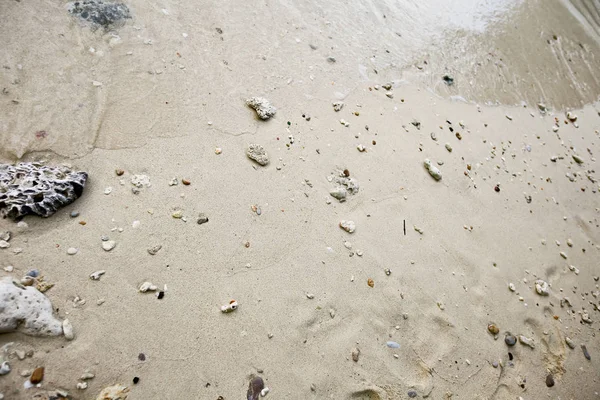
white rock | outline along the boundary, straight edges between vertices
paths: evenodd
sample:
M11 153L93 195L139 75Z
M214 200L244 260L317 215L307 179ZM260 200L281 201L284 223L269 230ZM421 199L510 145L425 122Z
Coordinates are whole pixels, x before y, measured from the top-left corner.
M438 181L442 179L442 175L440 170L434 165L432 163L429 159L425 159L424 164L425 167L433 178Z
M139 228L141 223L139 222L141 221L136 220L132 222L132 228L135 229Z
M116 244L116 242L112 240L110 240L102 242L102 248L106 251L110 251L115 248Z
M513 283L509 283L508 287L511 292L515 292L516 288L514 284Z
M18 331L29 335L40 336L58 336L63 333L62 322L54 317L52 304L46 296L33 287L24 287L14 282L11 278L7 277L0 280L0 333Z
M341 220L339 224L340 228L341 228L349 233L353 233L355 230L355 223L352 221Z
M3 268L5 270L3 271L9 272L13 272L14 268L13 266L7 266Z
M117 384L112 386L104 388L97 397L96 400L124 400L128 397L129 389L125 386L119 385L121 384Z
M69 255L73 255L77 254L78 250L77 248L71 247L69 249L68 247L67 254Z
M344 102L339 101L337 102L333 102L332 105L334 109L334 111L338 112L343 108L344 104Z
M270 389L267 387L266 387L262 389L260 393L262 397L264 397L269 393Z
M69 340L73 340L74 338L74 334L72 325L68 319L65 319L62 324L63 333L66 339Z
M270 162L268 155L263 147L259 144L248 144L246 152L247 157L253 160L257 163L262 166L266 166Z
M87 372L80 377L81 380L87 380L92 379L96 376L93 373Z
M548 296L549 294L549 287L548 283L540 279L535 282L535 289L538 294L544 296Z
M88 388L88 386L87 382L78 382L76 386L78 390L84 390Z
M270 104L270 103L267 99L260 97L253 97L245 101L247 105L255 110L260 119L264 120L268 120L276 114L276 108Z
M150 291L156 291L158 287L150 282L145 282L140 286L139 291L140 292L144 293Z
M131 184L136 187L138 188L142 188L144 186L149 187L151 186L149 177L147 175L139 174L137 175L133 175L131 178Z
M0 248L8 248L10 247L10 243L4 240L0 240Z
M107 187L106 189L105 187L104 193L105 195L109 195L112 192L113 188L111 187Z
M91 274L90 275L90 279L95 280L99 280L101 276L105 274L107 272L104 270L98 270L100 271L96 271Z

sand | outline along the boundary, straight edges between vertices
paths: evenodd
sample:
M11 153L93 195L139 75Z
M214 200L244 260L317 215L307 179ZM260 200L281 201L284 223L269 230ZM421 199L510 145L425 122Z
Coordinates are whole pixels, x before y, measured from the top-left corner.
M39 392L65 390L75 399L94 399L103 388L119 383L130 387L129 399L243 399L251 376L262 375L273 399L406 399L410 390L430 399L594 399L600 390L598 308L600 235L597 162L600 122L597 79L598 41L585 16L595 11L581 2L503 2L491 11L471 0L443 7L436 0L412 7L409 2L317 5L308 2L196 4L131 2L132 18L112 32L93 31L72 18L61 4L2 3L0 37L6 40L0 83L10 91L2 96L0 133L2 162L43 160L50 165L67 163L90 174L83 196L48 219L25 217L26 228L1 219L0 231L12 230L11 248L0 249L0 267L14 265L14 271L0 273L18 280L34 267L54 286L46 293L60 318L72 322L76 339L32 337L14 333L0 335L0 345L13 342L5 356L14 370L0 379L0 391L6 399L31 399ZM336 186L327 178L346 169L361 187L342 204L328 194ZM251 96L266 97L278 110L271 120L261 121L244 101ZM22 371L46 367L41 388L24 390ZM249 143L262 144L271 160L262 167L245 156ZM535 348L503 343L506 331L534 339ZM167 290L163 299L137 290L146 280ZM131 177L147 174L152 185L132 194ZM422 164L428 158L441 170L442 179L436 182ZM85 371L96 374L84 391L75 388ZM534 292L537 278L549 283L549 297ZM357 229L351 235L338 227L341 220L353 220ZM220 308L234 298L239 309L225 315ZM102 250L102 235L117 243L113 251ZM33 356L19 361L14 350L33 350ZM451 32L474 44L460 49ZM568 109L578 116L577 127L565 117ZM456 83L448 87L440 77L451 74ZM488 332L490 322L499 326L497 338ZM88 277L97 270L107 271L98 281ZM198 213L206 213L208 223L196 224ZM342 100L346 105L336 113L331 103ZM592 360L585 359L580 344L586 345ZM357 363L351 358L354 348L361 349ZM491 67L479 71L472 59ZM549 107L547 114L539 111L539 100ZM553 388L545 385L549 373L555 381ZM381 85L391 83L390 98ZM163 246L154 256L147 249ZM593 323L581 321L587 312ZM577 346L567 347L567 335Z

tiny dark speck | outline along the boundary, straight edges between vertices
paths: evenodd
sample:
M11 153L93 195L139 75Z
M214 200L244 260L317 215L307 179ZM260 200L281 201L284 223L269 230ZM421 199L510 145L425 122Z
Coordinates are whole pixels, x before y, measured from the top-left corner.
M158 294L157 298L160 300L161 299L164 297L164 291L160 291Z
M136 384L139 382L140 378L138 377L134 377L133 379L133 383Z
M138 359L141 361L145 361L146 359L146 357L144 353L140 353L138 356Z

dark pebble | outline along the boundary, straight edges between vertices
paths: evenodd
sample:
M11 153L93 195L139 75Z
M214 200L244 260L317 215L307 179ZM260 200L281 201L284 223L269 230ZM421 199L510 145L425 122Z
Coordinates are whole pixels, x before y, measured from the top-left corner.
M414 398L417 397L418 394L417 393L415 390L410 390L408 391L408 395L410 398Z
M555 382L552 374L548 374L545 381L547 387L553 387L555 384Z
M510 334L509 334L505 336L505 343L509 346L513 346L515 345L517 341L516 337Z
M134 377L133 380L133 384L137 384L139 382L140 378L138 377Z
M500 192L500 188L499 185L496 185L494 188L494 189L496 192Z
M454 84L454 78L448 75L444 75L443 78L444 82L449 86Z
M585 358L588 360L591 360L591 357L585 345L582 344L581 347L582 350Z
M139 353L138 358L141 361L145 361L146 359L146 357L144 353Z
M164 298L164 293L165 295L164 291L160 291L157 296L157 297L159 300Z

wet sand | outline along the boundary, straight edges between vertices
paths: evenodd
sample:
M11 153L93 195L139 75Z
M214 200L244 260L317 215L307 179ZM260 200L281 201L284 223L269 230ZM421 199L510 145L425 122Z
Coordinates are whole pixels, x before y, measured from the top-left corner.
M68 163L91 174L83 197L48 219L26 217L27 229L1 219L0 231L12 230L11 248L0 250L1 267L12 265L15 271L0 274L18 279L35 267L55 286L46 293L61 319L68 317L75 329L75 341L3 333L0 344L14 342L5 355L14 371L0 378L0 392L8 399L30 399L39 391L65 389L75 399L95 398L102 388L119 382L131 387L129 399L174 398L241 399L252 374L262 375L273 399L404 399L412 389L422 398L535 399L539 398L594 399L600 389L598 323L599 189L596 170L600 123L596 72L599 54L593 11L585 11L584 2L503 2L489 9L468 0L449 7L433 0L414 6L405 3L316 4L306 3L224 4L130 3L132 18L114 32L91 31L54 4L3 3L0 36L7 40L0 83L10 91L2 97L0 135L3 161L44 160L49 164ZM335 186L326 178L345 169L360 183L360 191L341 204L328 194ZM266 96L279 110L273 119L261 122L243 100L254 95ZM47 368L41 389L24 390L21 372L40 366ZM272 161L261 168L244 155L248 142L263 144ZM504 344L506 332L535 339L535 349ZM163 299L136 291L145 280L168 289ZM152 185L133 195L130 180L133 174L148 174ZM442 179L435 182L422 165L427 157L441 170ZM85 391L74 388L85 370L96 374ZM550 283L550 296L537 295L534 283L538 278ZM340 220L354 220L357 232L350 234L338 228ZM109 253L101 249L103 234L118 243ZM240 308L227 315L219 310L233 298ZM14 349L34 350L33 357L18 361ZM496 339L486 328L491 322L501 329ZM107 270L99 281L89 280L90 273ZM578 128L564 114L573 107ZM456 80L450 87L440 78L447 73ZM200 212L209 216L209 223L196 224ZM342 100L346 106L336 113L331 103ZM586 360L579 345L586 344L592 360ZM146 250L160 244L162 248L154 257ZM549 107L547 114L537 109L539 100ZM357 363L351 359L354 348L361 349ZM386 341L398 342L400 349L387 348ZM545 384L549 373L556 382L552 388ZM180 210L188 222L171 216ZM566 346L567 335L577 347Z

